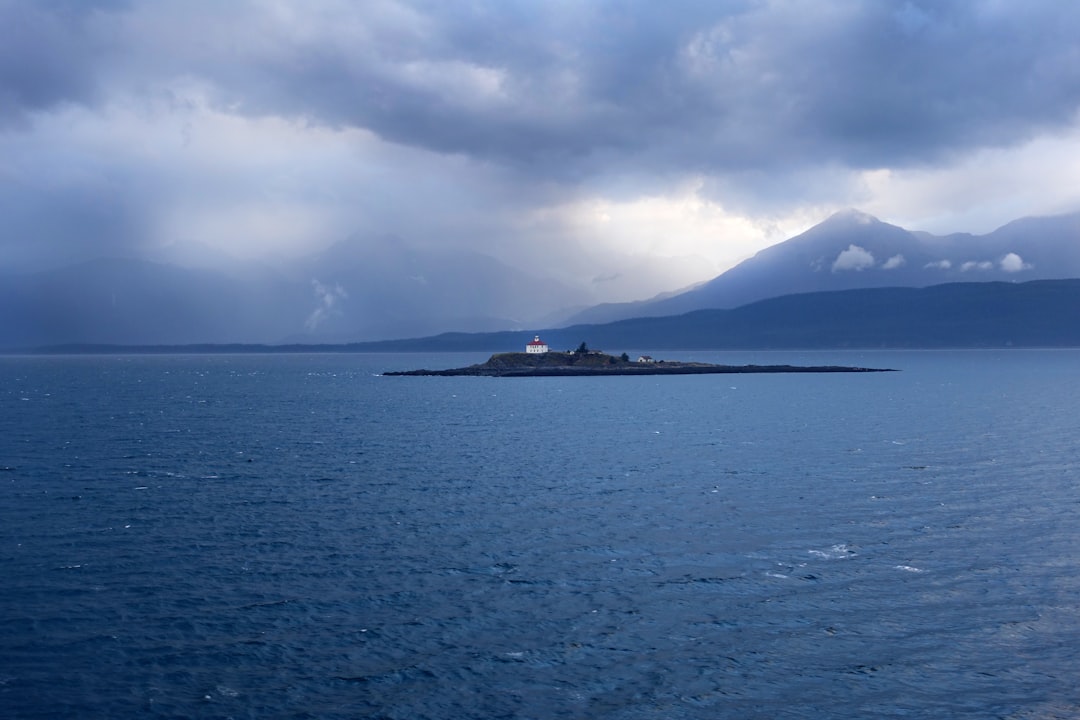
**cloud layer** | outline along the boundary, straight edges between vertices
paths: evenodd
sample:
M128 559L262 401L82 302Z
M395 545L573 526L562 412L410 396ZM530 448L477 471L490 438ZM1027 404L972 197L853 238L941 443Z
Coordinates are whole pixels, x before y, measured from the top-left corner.
M1020 3L901 1L796 3L792 0L657 3L415 2L140 0L88 2L0 0L0 212L0 266L34 266L108 254L149 253L184 245L245 258L295 254L343 239L395 235L416 246L463 247L550 276L591 286L599 299L626 299L712 276L764 246L803 230L836 208L857 205L892 222L939 231L985 231L1015 216L1075 209L1080 203L1080 170L1059 160L1080 150L1080 6L1049 0ZM860 269L857 252L840 269Z

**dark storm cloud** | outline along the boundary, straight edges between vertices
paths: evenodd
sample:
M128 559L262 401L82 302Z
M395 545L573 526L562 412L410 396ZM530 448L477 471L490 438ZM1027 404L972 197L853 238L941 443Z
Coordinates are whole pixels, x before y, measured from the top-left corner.
M43 258L61 258L66 262L76 262L102 256L122 256L130 254L147 240L147 202L153 199L147 180L128 169L118 168L88 153L81 158L43 148L0 146L4 152L4 162L0 164L0 217L5 218L0 234L0 264L37 266Z
M107 27L112 21L108 15L125 9L129 3L103 0L81 2L77 0L0 0L0 127L24 122L28 113L45 110L63 103L93 103L101 96L97 73L101 60L111 52Z
M275 47L262 46L230 71L220 55L202 67L218 86L221 101L254 113L292 114L331 124L369 128L390 141L556 173L643 162L660 170L699 166L705 172L800 163L838 162L855 168L928 162L966 148L1014 143L1075 119L1080 100L1080 6L1057 2L874 2L796 4L783 2L701 3L416 3L395 23L384 4L361 16L355 35L294 34Z
M809 216L904 189L912 207L942 194L921 187L978 188L949 201L971 217L1015 194L1003 181L989 194L970 167L996 168L998 178L1015 175L1006 159L964 165L988 148L1013 148L1076 132L1080 102L1080 5L1052 0L887 0L575 1L215 0L0 0L0 205L7 223L0 235L0 257L75 254L86 246L113 253L191 241L223 248L323 244L358 231L417 237L422 242L496 247L502 258L572 270L577 255L593 253L588 278L610 273L608 257L637 232L636 252L668 251L685 227L694 226L703 249L721 228L772 226L780 217ZM1045 144L1029 154L1028 177L1041 178L1053 148ZM918 174L952 169L955 175L925 179ZM863 170L881 171L871 192Z
M140 87L188 76L208 83L220 104L247 113L300 117L314 123L367 128L390 141L556 174L618 170L622 163L647 169L712 172L833 161L853 168L928 162L966 148L1014 143L1076 119L1080 98L1080 5L1052 1L1019 3L878 1L821 3L761 2L642 2L311 3L289 9L257 3L140 3L8 2L0 3L0 95L7 120L65 101L91 103L120 82Z

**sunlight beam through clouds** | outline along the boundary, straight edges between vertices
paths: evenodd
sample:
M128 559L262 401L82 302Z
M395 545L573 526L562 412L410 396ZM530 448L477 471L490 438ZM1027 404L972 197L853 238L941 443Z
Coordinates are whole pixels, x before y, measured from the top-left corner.
M951 164L903 169L876 169L859 172L862 188L853 194L852 202L871 214L889 219L897 224L943 234L955 232L987 233L1014 219L1027 215L1046 215L1075 211L1080 205L1080 163L1068 162L1068 158L1080 157L1080 119L1079 115L1074 124L1060 132L1044 135L1007 148L987 148L959 157Z
M393 236L410 247L477 252L534 274L586 286L597 301L641 298L704 280L849 206L897 224L937 232L986 232L1018 216L1070 211L1080 206L1080 166L1062 159L1080 156L1080 7L1059 3L822 2L810 13L790 0L748 0L736 3L423 3L377 0L359 5L338 0L216 3L207 0L59 3L0 0L0 209L8 220L0 236L0 266L26 269L109 255L141 255L188 244L244 260L300 256L345 240ZM881 258L893 270L901 259Z

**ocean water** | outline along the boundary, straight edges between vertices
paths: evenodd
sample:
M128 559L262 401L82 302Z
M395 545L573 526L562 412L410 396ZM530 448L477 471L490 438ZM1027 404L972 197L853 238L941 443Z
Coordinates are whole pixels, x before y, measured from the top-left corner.
M901 372L877 374L502 379L382 377L383 370L465 365L484 356L336 355L0 357L0 716L7 718L879 718L1080 718L1080 350L998 352L652 353L678 360L888 366Z

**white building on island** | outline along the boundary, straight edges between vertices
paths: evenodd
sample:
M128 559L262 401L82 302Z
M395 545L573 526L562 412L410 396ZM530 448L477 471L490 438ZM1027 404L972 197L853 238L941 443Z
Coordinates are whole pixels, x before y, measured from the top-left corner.
M542 341L539 336L535 336L533 341L529 342L526 346L526 353L533 354L548 353L549 349L548 345Z

